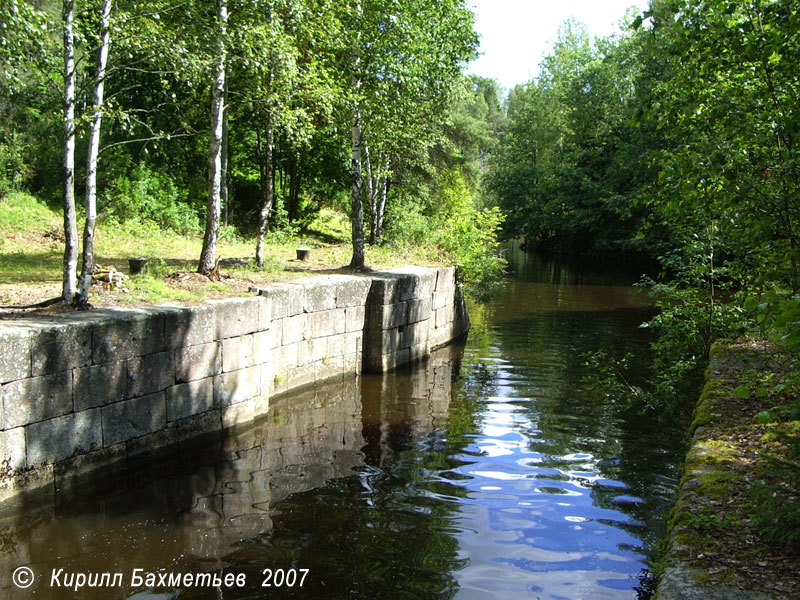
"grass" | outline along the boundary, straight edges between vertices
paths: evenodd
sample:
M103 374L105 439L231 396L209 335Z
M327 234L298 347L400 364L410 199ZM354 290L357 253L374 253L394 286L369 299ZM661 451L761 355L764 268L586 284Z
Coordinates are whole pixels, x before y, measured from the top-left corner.
M349 264L351 256L349 221L346 215L324 208L306 234L292 236L279 231L267 235L264 266L259 268L253 263L221 268L228 277L219 282L194 281L192 285L177 285L169 276L176 272L195 272L202 245L202 231L190 237L162 230L155 224L132 221L120 223L99 218L95 238L95 262L105 267L114 266L119 272L128 273L128 257L149 258L147 274L132 277L125 285L125 292L110 293L116 301L152 302L197 300L205 297L246 293L247 287L311 274L335 272ZM64 246L62 217L59 209L50 207L35 197L23 192L9 192L0 202L0 294L6 303L20 304L36 300L31 295L35 285L49 284L51 288L61 282ZM376 246L367 248L367 264L374 268L390 268L406 264L435 265L437 253L429 248L393 248ZM222 228L217 253L218 258L248 259L255 255L255 239L242 237L234 228ZM311 260L306 263L296 262L296 248L300 246L312 248Z

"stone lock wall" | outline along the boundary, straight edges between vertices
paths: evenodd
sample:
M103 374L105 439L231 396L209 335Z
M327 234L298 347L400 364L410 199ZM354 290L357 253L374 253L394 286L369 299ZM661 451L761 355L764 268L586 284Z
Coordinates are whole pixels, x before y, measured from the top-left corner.
M420 358L466 332L470 324L451 268L427 269L413 267L359 276L330 276L272 285L252 297L211 301L202 305L112 309L0 322L0 502L29 489L56 486L78 474L130 460L161 447L178 444L200 434L248 422L267 411L270 396L332 378L358 375L361 371L382 372Z

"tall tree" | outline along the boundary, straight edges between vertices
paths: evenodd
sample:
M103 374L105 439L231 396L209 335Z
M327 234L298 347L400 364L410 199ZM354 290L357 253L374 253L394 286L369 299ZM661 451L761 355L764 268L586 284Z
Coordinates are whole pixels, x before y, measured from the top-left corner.
M225 101L226 64L227 56L227 29L228 17L227 0L218 0L217 23L218 28L215 51L214 79L211 90L210 131L208 165L208 194L206 206L206 224L203 245L197 272L208 275L212 273L216 265L216 253L220 224L220 193L222 181L222 141Z
M75 145L76 141L75 108L75 94L76 82L74 28L74 0L64 0L62 14L63 26L64 83L63 87L64 109L63 119L64 133L63 158L64 177L63 182L63 197L65 248L63 267L62 299L71 304L77 291L77 266L78 254L77 225L75 203Z
M92 109L92 119L89 137L87 158L86 205L86 216L83 241L82 262L82 270L74 303L79 306L87 306L95 267L94 255L94 238L97 213L97 170L101 128L104 105L104 90L110 41L111 17L112 0L103 0L99 29L99 38L98 61L95 75L94 94Z
M371 155L394 155L396 167L417 160L442 132L441 121L445 118L464 65L474 54L478 39L473 29L474 14L466 8L461 0L445 0L433 3L416 0L367 0L353 4L343 21L351 42L347 52L347 74L350 86L351 206L353 253L351 268L364 267L363 191L364 187L364 149L368 144Z

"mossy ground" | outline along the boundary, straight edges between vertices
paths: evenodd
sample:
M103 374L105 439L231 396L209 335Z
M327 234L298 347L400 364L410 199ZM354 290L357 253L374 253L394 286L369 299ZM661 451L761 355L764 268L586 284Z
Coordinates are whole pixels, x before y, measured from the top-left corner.
M767 456L788 460L785 434L800 435L800 425L780 413L772 423L758 423L757 413L793 403L791 387L781 388L780 382L790 377L789 363L782 360L780 349L763 342L748 341L715 347L707 374L707 382L696 410L693 426L695 436L685 464L680 498L672 512L670 526L672 550L669 560L681 560L698 571L697 583L709 585L725 584L760 592L777 599L800 598L800 578L797 569L800 564L797 548L767 540L757 523L760 507L753 491L755 485L774 484L778 473L770 468ZM770 389L782 391L762 391L765 373L770 373Z

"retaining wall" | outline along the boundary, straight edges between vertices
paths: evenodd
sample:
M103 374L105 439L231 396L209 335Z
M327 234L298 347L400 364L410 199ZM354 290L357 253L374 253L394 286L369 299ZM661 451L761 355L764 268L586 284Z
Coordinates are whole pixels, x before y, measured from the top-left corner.
M413 267L359 276L328 276L269 286L252 297L211 301L199 306L166 305L132 309L109 309L0 322L0 502L25 491L59 486L75 476L136 458L157 448L179 444L201 434L248 422L267 411L270 396L335 377L351 377L363 371L381 372L426 356L432 349L466 333L470 324L451 268L429 269Z

